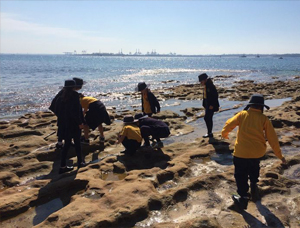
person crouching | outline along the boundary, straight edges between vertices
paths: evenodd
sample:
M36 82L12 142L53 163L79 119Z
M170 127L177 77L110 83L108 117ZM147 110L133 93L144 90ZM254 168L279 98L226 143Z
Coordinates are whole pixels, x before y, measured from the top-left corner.
M123 127L119 135L119 138L116 144L122 143L125 148L124 154L133 155L136 151L136 150L140 148L142 140L141 133L139 128L137 125L138 120L134 120L134 117L131 115L126 115L123 120Z
M150 146L149 136L151 135L153 140L155 140L152 145L152 149L158 148L162 148L164 147L163 143L160 138L165 138L169 136L170 135L170 131L168 125L162 121L149 117L146 114L145 116L141 113L139 113L135 115L135 120L136 118L139 122L139 126L141 131L142 138L144 139L144 143L143 148L151 147Z

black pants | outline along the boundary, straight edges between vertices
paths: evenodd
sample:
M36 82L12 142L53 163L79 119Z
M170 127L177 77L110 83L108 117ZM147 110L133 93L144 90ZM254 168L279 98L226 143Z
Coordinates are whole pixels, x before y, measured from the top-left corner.
M140 147L141 143L137 141L132 139L128 139L126 136L123 141L122 142L122 143L125 148L126 152L131 153L135 153L138 148Z
M72 139L74 140L76 154L77 156L77 164L79 164L83 161L81 151L81 144L80 140L81 130L79 129L77 130L71 134L66 136L65 139L65 143L62 151L61 162L61 167L65 167L66 165L66 163L67 155L71 145Z
M260 169L260 158L247 159L243 158L239 158L234 156L233 161L235 168L234 176L236 181L237 189L238 194L243 197L248 195L247 194L249 189L248 179L249 177L250 181L251 185L255 185L258 181Z
M213 125L213 120L214 110L210 109L206 108L208 109L205 109L205 114L204 118L207 128L207 132L208 134L212 133Z
M145 145L150 145L149 138L150 135L158 142L162 141L160 139L160 138L164 138L168 137L170 133L169 128L165 127L152 128L144 125L140 127L141 134L143 139L144 139L145 143Z

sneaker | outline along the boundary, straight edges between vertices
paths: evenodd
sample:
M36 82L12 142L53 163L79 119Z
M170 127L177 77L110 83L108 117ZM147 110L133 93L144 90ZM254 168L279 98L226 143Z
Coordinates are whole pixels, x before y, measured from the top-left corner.
M152 148L154 149L159 148L159 149L164 147L163 142L159 141L161 142L157 142Z
M100 143L104 143L105 141L105 137L101 137L100 135L100 140L99 138Z
M64 166L66 167L61 167L59 170L59 174L62 174L66 172L72 171L74 168L73 166Z
M245 210L247 209L248 203L248 197L241 197L237 195L232 195L232 198L234 202L240 209Z
M211 133L207 133L209 134L206 134L202 137L205 138L209 138L207 137L212 138L213 136L213 134Z
M90 140L88 139L86 139L82 138L81 141L82 144L89 145L90 144Z
M151 145L152 148L156 146L157 142L153 142Z
M63 143L58 143L60 142L56 143L55 147L57 148L55 149L63 149Z
M259 188L258 187L256 184L251 184L251 198L253 202L255 202L259 200L260 200Z

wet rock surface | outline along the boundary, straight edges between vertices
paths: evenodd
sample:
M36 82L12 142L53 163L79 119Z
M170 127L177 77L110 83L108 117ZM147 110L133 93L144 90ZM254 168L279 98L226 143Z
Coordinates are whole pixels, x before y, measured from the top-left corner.
M97 130L90 133L91 145L81 145L88 165L77 170L76 158L74 148L70 149L68 165L74 164L75 168L72 172L58 175L61 150L55 148L56 138L56 117L50 112L41 112L24 115L17 120L0 122L0 227L178 227L300 227L300 221L300 101L299 82L278 82L258 84L248 81L242 81L230 88L218 88L220 95L235 100L243 99L248 100L250 95L255 92L269 95L269 99L291 97L291 99L280 106L265 112L274 125L284 154L287 160L287 166L282 166L280 160L275 157L270 147L261 163L260 180L258 184L260 191L261 200L255 202L250 201L247 210L241 211L232 204L231 195L236 192L232 154L236 133L229 134L230 140L222 140L219 136L221 132L215 132L215 138L205 139L199 137L190 142L176 142L182 136L194 131L194 127L188 124L187 118L201 118L201 108L186 108L183 115L165 110L154 116L168 124L175 142L166 145L162 149L139 151L132 156L122 154L123 147L114 145L118 133L121 129L123 115L134 112L129 110L121 112L112 111L111 114L115 120L111 125L104 127L106 139L105 143L100 143ZM156 92L161 99L175 97L179 99L201 99L202 90L195 85L174 87L171 93Z

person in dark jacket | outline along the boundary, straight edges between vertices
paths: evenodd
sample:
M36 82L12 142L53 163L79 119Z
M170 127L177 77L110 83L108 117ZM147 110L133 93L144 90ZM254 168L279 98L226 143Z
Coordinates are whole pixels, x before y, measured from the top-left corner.
M158 148L162 148L164 147L163 143L160 138L165 138L169 136L170 135L170 131L168 125L162 121L149 117L146 114L144 117L143 113L139 113L135 115L135 119L139 120L139 125L142 137L144 139L144 143L143 148L147 148L150 147L150 143L149 138L150 134L153 137L151 138L157 141L152 143L152 147L153 149Z
M49 108L57 117L56 109L56 105L55 105L58 98L59 97L62 95L63 89L63 87L53 99ZM62 149L63 147L63 140L61 134L60 128L58 127L57 131L58 143L57 141L56 148L58 149ZM84 84L87 83L80 78L74 78L71 80L74 80L76 84L75 89L76 91L81 89ZM81 118L84 119L83 115Z
M206 133L202 138L213 137L212 128L213 130L213 118L214 112L219 111L219 108L218 93L214 84L211 78L208 78L208 74L204 73L198 76L199 81L204 88L203 93L203 102L202 104L205 109L205 114L204 118L207 128L207 135Z
M145 82L139 82L137 88L139 92L140 90L142 97L141 96L142 108L142 112L150 117L153 115L151 114L155 114L160 112L160 105L157 99L154 95L149 89Z
M67 166L66 161L68 152L71 145L72 139L74 140L75 150L76 151L78 168L85 166L82 156L81 151L81 145L80 140L81 130L84 125L82 110L79 100L79 94L75 91L76 84L74 80L66 80L60 96L59 95L55 103L55 112L58 118L57 123L60 130L60 136L65 140L65 144L62 151L61 166L59 172L61 174L73 170L73 166Z

